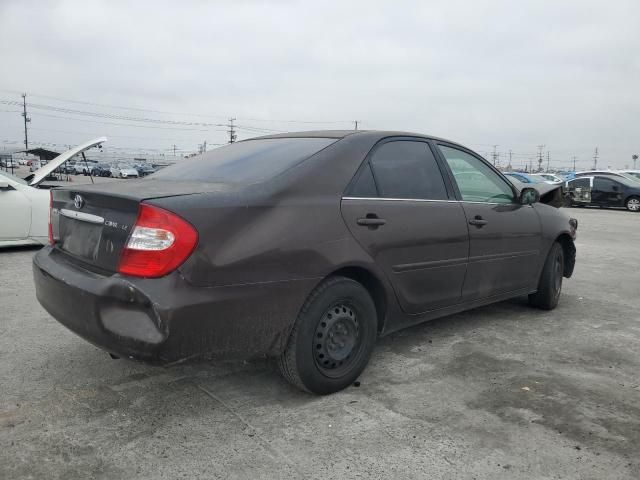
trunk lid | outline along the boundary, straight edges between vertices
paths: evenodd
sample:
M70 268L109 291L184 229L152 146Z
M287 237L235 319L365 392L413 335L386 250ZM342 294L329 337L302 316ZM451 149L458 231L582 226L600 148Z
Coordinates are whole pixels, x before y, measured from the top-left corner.
M107 137L100 137L79 145L59 155L50 161L45 165L40 167L31 175L24 179L29 181L29 185L35 187L45 179L49 175L65 162L75 156L83 152L107 141Z
M52 226L56 249L99 272L110 273L116 272L121 255L136 221L140 203L151 199L231 190L230 185L167 181L144 179L145 180L124 181L57 189L52 190Z

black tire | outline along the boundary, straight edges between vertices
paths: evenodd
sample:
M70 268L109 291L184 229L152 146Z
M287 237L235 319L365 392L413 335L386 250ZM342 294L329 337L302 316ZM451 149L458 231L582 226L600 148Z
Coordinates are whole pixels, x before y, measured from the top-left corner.
M367 365L377 337L377 315L375 305L368 292L361 284L349 278L337 276L328 278L314 289L305 302L296 320L285 350L279 358L278 365L281 373L286 380L302 390L319 395L334 393L347 387L355 381Z
M564 270L564 252L562 246L556 241L552 246L546 259L539 281L537 292L529 295L529 303L535 307L547 310L552 310L557 306L562 288L562 282Z
M627 210L634 212L639 212L640 210L640 197L634 196L630 196L625 202L625 206Z

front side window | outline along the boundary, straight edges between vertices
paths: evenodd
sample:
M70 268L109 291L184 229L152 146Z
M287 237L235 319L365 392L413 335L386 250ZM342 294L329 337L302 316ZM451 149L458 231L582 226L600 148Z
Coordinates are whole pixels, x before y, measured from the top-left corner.
M594 189L599 191L610 192L616 190L618 183L610 179L597 177L594 180Z
M480 159L460 150L446 146L438 145L453 174L464 201L496 203L514 203L514 194L511 188L502 178Z
M446 188L440 170L428 144L424 142L403 140L384 143L375 150L370 160L378 190L380 196L388 198L421 199L444 200L448 198Z

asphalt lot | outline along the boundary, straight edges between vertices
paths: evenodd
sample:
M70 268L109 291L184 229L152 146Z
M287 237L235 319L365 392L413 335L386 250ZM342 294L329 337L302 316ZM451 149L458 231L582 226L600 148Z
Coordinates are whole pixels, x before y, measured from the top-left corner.
M282 380L270 362L208 362L163 368L110 358L57 323L37 303L32 286L31 259L35 250L13 249L0 254L0 479L168 478L293 478L640 479L640 214L611 210L571 209L579 221L578 259L574 278L566 280L559 308L552 312L531 310L524 299L506 302L427 323L380 340L360 386L323 398L300 393Z

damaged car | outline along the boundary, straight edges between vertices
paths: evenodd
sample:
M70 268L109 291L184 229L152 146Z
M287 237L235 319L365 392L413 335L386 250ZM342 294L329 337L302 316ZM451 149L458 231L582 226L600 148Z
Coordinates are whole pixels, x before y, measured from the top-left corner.
M518 296L528 296L532 306L551 310L558 304L564 279L573 275L577 223L554 204L556 186L544 184L545 192L517 187L479 155L457 143L419 134L378 131L316 131L259 137L221 147L139 180L59 188L51 192L50 244L34 257L33 270L38 300L53 317L80 336L112 354L156 363L173 363L199 356L274 357L284 377L302 390L323 395L343 389L357 379L369 361L377 337L411 325Z
M23 179L5 172L0 172L0 247L24 245L42 245L48 243L48 232L50 204L50 195L46 187L41 184L48 176L71 158L108 140L104 137L100 137L73 148L59 155L44 165L36 164L32 174Z

